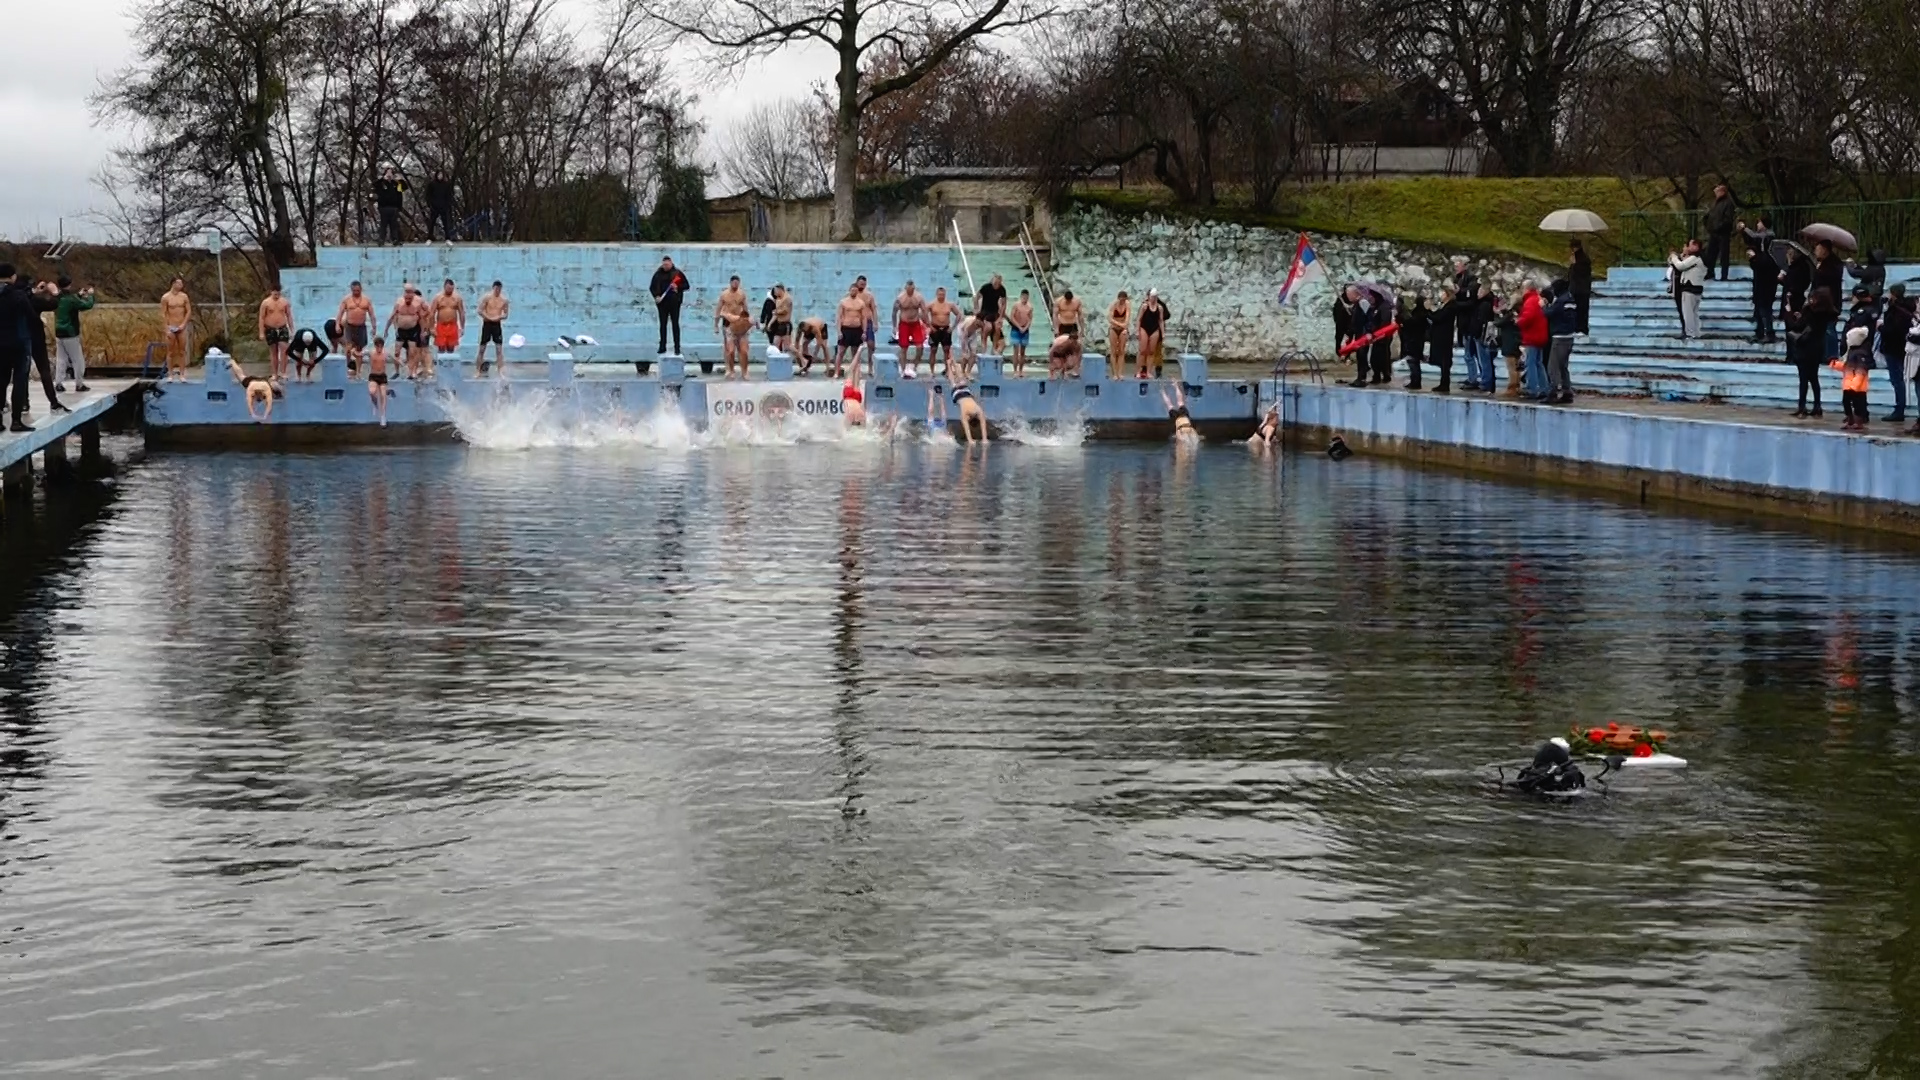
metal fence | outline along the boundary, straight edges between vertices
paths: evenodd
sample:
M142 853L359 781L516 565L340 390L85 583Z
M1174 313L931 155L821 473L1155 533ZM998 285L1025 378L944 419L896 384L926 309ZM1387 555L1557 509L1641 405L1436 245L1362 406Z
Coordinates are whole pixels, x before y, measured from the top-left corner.
M1862 252L1884 250L1892 261L1920 261L1920 199L1910 200L1821 204L1792 206L1742 206L1739 216L1750 225L1763 214L1778 237L1792 239L1805 227L1816 222L1836 225L1851 232L1861 244ZM1664 262L1669 251L1678 249L1689 237L1705 238L1703 223L1704 210L1685 211L1629 212L1620 215L1618 239L1621 264L1653 265Z

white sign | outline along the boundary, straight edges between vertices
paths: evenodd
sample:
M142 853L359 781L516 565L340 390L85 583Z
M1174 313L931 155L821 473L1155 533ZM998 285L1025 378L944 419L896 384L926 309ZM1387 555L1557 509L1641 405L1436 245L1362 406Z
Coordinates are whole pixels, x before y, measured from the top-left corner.
M843 409L842 382L827 381L748 382L720 382L706 384L708 416L709 422L737 420L779 422L796 415L814 419L840 419Z

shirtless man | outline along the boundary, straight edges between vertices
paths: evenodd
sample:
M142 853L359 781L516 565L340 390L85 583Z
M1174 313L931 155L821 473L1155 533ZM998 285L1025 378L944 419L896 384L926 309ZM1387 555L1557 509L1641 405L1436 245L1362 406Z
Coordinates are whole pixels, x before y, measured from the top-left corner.
M396 304L386 323L386 333L391 335L400 354L399 361L405 365L408 378L416 377L420 366L418 352L424 348L422 337L425 319L429 316L429 308L420 297L416 288L409 283L403 286L403 296Z
M949 378L953 378L952 355L952 321L956 310L954 305L947 300L945 287L936 288L935 299L928 305L926 314L929 327L929 376L933 376L936 359L943 358L945 371Z
M369 393L380 427L386 427L387 400L390 394L388 385L387 360L384 337L375 337L369 358L368 379Z
M1082 311L1082 303L1071 290L1066 290L1055 302L1052 314L1056 333L1077 338L1081 337Z
M913 281L909 280L894 301L892 314L906 372L914 372L921 357L926 351L927 333L927 303L925 297L917 292ZM929 363L929 377L933 373Z
M184 278L175 277L160 302L169 381L185 381L187 363L192 306L184 287Z
M793 299L783 285L776 285L772 291L773 301L773 310L768 323L767 332L773 346L782 353L790 353L792 345L793 319Z
M350 292L343 300L337 313L335 322L342 335L342 341L349 368L349 379L357 378L359 365L370 336L370 325L373 318L372 300L364 295L361 282L356 280L350 283Z
M960 374L953 375L949 363L949 377L960 382L970 382L975 376L980 348L990 342L991 325L985 318L975 315L968 315L961 320L958 330L959 336L958 344L960 363Z
M1013 376L1022 379L1027 359L1027 348L1029 344L1033 314L1029 290L1023 289L1007 314L1008 335L1012 350Z
M752 329L752 320L748 313L748 297L741 285L738 275L730 277L728 287L719 295L715 310L715 324L721 335L725 365L724 379L734 379L736 353L738 358L739 378L744 381L747 377L748 346Z
M1117 380L1123 377L1126 357L1126 346L1131 315L1131 306L1127 292L1123 290L1118 293L1116 301L1111 305L1107 314L1108 321L1107 332L1110 377Z
M798 327L797 356L801 363L800 370L801 375L808 374L814 361L825 363L830 359L827 324L823 318L810 317L800 321Z
M864 306L863 339L866 355L868 374L872 375L873 356L877 342L878 304L877 298L870 289L865 275L861 275L856 278L855 283Z
M238 360L230 357L228 362L230 378L244 389L249 417L257 423L264 423L270 419L274 393L278 386L278 379L248 376Z
M859 354L864 341L867 312L866 301L861 295L861 285L857 282L850 286L847 295L837 303L836 320L839 336L829 369L830 378L842 379L842 365L849 352L855 364L859 364Z
M476 360L476 372L482 375L487 373L486 352L489 342L494 345L500 374L503 378L506 373L504 354L504 322L508 315L510 306L508 299L503 295L501 281L493 281L490 292L483 296L479 304L479 313L482 319L479 350Z
M1049 378L1056 379L1079 375L1081 355L1080 341L1076 335L1060 334L1054 338L1048 353L1048 364Z
M459 295L452 279L445 279L441 293L436 295L432 303L433 321L433 350L424 350L427 358L426 374L429 379L435 377L434 362L437 353L456 354L464 331L466 312L464 298Z
M291 302L284 298L279 288L273 288L259 306L258 321L260 338L266 343L270 354L270 378L283 381L288 374L288 349L292 334Z

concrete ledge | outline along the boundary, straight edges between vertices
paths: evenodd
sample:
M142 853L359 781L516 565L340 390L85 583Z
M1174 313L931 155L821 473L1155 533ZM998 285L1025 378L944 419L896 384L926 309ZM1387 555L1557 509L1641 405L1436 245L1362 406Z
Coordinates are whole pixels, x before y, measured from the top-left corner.
M71 399L68 413L49 413L44 402L39 403L33 430L26 433L0 432L0 469L11 467L89 424L99 421L119 405L121 395L135 389L128 384L101 387ZM29 388L36 396L41 391L37 384Z
M1549 482L1619 492L1644 502L1666 501L1721 507L1847 526L1920 536L1920 441L1594 408L1553 408L1473 397L1454 397L1290 383L1284 387L1288 439L1311 450L1339 433L1354 451L1506 478ZM1271 399L1275 384L1267 383L1263 397Z

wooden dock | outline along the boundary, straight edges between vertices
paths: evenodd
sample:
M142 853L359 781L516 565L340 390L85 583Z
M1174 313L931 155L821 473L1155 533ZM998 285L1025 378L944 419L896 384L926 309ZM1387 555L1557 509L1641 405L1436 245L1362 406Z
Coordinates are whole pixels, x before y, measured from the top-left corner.
M68 413L51 412L37 384L29 386L35 412L28 418L34 429L24 433L0 432L0 486L8 496L25 493L31 489L34 455L40 455L48 475L58 475L70 468L67 443L70 436L78 436L80 458L83 463L99 456L101 420L119 405L125 396L142 394L144 384L136 379L103 379L92 382L87 393L63 395Z

